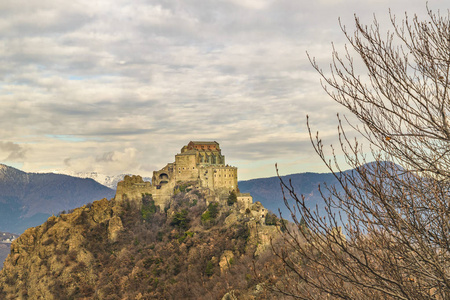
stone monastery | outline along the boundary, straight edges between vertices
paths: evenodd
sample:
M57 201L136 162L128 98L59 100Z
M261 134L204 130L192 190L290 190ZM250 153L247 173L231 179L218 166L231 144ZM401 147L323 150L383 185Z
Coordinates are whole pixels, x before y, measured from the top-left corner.
M163 209L173 195L175 187L182 183L189 183L209 192L211 201L226 199L231 191L236 192L238 202L248 207L252 202L252 197L248 194L240 194L238 189L237 168L229 165L225 164L225 156L221 154L220 144L216 142L200 141L191 141L181 149L180 153L175 156L175 162L169 163L161 170L153 172L152 182L144 182L140 176L126 176L125 179L118 184L115 198L117 201L139 199L146 193L152 194L153 199L156 205Z

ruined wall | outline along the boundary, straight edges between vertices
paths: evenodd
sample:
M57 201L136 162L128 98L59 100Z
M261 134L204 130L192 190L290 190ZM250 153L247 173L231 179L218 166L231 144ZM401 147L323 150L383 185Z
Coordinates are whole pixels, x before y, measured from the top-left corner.
M162 169L158 171L154 171L153 173L152 182L152 186L156 186L163 185L169 182L173 179L174 175L174 165L173 163L169 163Z
M152 194L154 190L150 182L144 182L141 176L136 175L130 176L126 175L123 181L118 182L115 199L118 203L128 200L135 205L139 207L142 205L142 194L148 193Z
M151 194L154 201L156 206L157 205L163 210L167 204L168 201L173 193L173 189L175 185L173 180L163 185L154 186L149 182L144 182L141 176L125 176L124 180L118 183L116 193L115 200L119 203L128 200L133 205L140 207L142 206L142 194Z

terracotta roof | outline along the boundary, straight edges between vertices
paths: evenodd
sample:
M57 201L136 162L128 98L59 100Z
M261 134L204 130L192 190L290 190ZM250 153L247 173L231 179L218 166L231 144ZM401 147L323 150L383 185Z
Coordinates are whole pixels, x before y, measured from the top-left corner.
M215 141L190 141L190 143L204 145L218 145L219 143Z

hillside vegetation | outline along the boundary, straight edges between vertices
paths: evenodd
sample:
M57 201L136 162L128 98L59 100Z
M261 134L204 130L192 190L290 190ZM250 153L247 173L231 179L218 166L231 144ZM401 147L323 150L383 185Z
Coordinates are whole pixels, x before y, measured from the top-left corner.
M206 203L204 193L193 186L179 192L173 197L168 209L161 211L154 205L151 195L142 195L142 208L127 201L120 204L104 199L74 210L71 214L50 217L43 225L26 230L12 245L11 252L0 274L0 299L76 299L80 298L97 299L222 299L267 299L275 297L259 282L275 274L275 257L271 255L270 239L278 234L276 226L265 225L267 219L269 224L276 224L277 218L258 215L262 204L256 203L242 213L234 201L226 201Z

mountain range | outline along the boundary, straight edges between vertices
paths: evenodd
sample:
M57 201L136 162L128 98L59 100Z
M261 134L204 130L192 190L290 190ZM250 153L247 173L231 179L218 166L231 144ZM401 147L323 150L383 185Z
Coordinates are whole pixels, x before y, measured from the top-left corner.
M57 214L62 211L72 209L103 198L111 199L115 194L115 187L118 181L122 180L125 174L113 176L100 174L95 172L83 173L73 173L73 176L51 173L27 173L5 165L0 164L0 230L18 233L22 233L25 229L40 224L53 214ZM280 210L284 218L290 219L290 213L284 204L282 191L280 185L280 178L287 184L290 180L298 195L303 194L308 200L310 207L314 207L322 200L317 188L319 184L333 185L337 182L332 173L299 173L279 177L261 178L238 182L241 193L251 193L254 202L260 201L268 209L277 214ZM149 181L150 177L143 180ZM104 186L106 183L109 187Z
M0 164L0 230L20 234L26 229L40 224L53 214L56 214L61 211L75 208L102 198L111 198L115 195L115 191L98 183L92 179L85 179L59 174L48 173L44 174L38 173L27 173L5 165Z
M73 172L64 170L62 171L55 171L51 173L59 174L70 175L69 176L81 178L88 178L92 179L101 184L111 189L116 190L117 186L117 183L123 180L126 175L132 176L133 174L126 173L128 174L110 175L103 174L96 172ZM151 177L143 177L143 180L146 181L151 182Z
M238 185L241 193L251 193L254 202L258 201L262 203L264 207L278 215L280 211L283 218L291 220L291 213L285 205L284 203L282 190L280 184L280 179L287 184L291 183L298 197L304 195L309 208L315 208L317 204L320 211L322 211L320 203L322 202L322 197L318 189L319 184L322 187L336 185L340 191L337 180L332 173L314 173L308 172L306 173L301 173L288 175L279 177L261 178L244 181L239 181ZM328 195L328 191L324 187L322 191L324 195ZM291 205L293 200L288 197L286 197Z
M25 229L39 225L46 221L51 215L55 215L103 198L112 199L116 191L97 182L91 178L82 178L60 174L49 173L45 174L33 173L27 173L11 167L0 164L0 231L21 234ZM250 193L253 197L253 202L261 202L263 206L276 214L282 213L282 217L288 220L292 219L289 211L284 204L282 191L280 185L280 179L287 183L291 182L299 197L303 193L312 209L317 205L320 209L321 196L318 190L318 185L333 185L337 182L333 174L327 173L300 173L277 177L253 179L239 182L240 193ZM10 251L8 243L0 243L0 268L5 258ZM96 179L103 179L107 178L117 180L125 175L111 176L93 176L99 173L89 173L77 174L82 177L89 175ZM0 232L0 242L2 236Z

